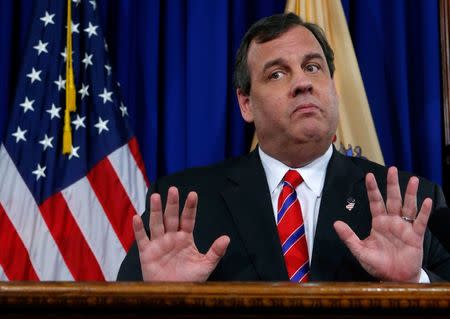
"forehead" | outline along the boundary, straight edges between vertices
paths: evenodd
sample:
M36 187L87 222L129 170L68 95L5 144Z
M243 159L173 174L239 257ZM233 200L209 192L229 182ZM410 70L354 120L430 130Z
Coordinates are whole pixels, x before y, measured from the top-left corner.
M250 69L259 65L264 65L268 60L280 58L288 59L290 57L300 58L305 55L312 53L318 53L324 57L323 51L319 43L312 33L309 30L302 26L297 26L290 29L277 38L264 43L257 43L254 39L251 43L249 49L247 58Z

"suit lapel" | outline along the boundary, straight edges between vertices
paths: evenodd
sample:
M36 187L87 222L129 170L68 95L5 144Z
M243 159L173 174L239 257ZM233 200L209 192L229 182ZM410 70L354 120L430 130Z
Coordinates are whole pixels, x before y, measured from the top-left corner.
M354 272L360 272L361 268L344 244L340 240L335 231L333 225L335 221L340 220L348 224L360 237L364 238L369 234L371 221L370 216L366 191L364 182L365 174L359 167L354 164L352 160L340 154L334 149L332 158L331 158L327 168L327 172L323 190L313 248L310 280L328 281L344 280L349 276L354 278L358 275ZM349 204L354 203L354 206Z
M261 280L272 281L287 280L288 277L278 237L267 180L257 150L256 150L243 159L241 165L230 170L228 177L232 183L231 186L224 190L222 194L249 256Z

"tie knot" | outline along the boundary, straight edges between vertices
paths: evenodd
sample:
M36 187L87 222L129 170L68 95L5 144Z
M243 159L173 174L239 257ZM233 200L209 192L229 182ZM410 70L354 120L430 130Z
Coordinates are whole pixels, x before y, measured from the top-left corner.
M288 170L283 179L286 182L294 189L303 182L303 179L301 175L295 170Z

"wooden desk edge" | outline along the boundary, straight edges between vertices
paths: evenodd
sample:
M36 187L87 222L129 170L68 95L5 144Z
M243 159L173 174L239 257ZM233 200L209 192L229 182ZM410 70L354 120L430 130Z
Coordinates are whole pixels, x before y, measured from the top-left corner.
M0 306L2 309L56 307L80 309L85 308L112 309L119 308L123 310L140 308L151 309L170 309L174 307L182 307L186 309L245 309L249 310L280 309L322 309L335 310L339 309L382 310L406 309L431 310L450 312L450 284L342 283L311 283L307 284L275 283L207 283L202 284L190 283L152 283L132 282L128 283L64 282L7 282L0 284Z

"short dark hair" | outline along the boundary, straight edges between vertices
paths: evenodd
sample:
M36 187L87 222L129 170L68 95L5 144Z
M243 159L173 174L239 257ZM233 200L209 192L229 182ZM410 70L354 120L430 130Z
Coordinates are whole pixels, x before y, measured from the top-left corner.
M334 61L334 53L326 38L325 34L321 27L316 24L304 22L300 17L293 13L273 15L262 19L252 25L245 35L236 54L235 70L233 79L235 88L240 88L246 96L250 93L251 85L251 80L249 71L247 58L250 45L253 40L257 43L264 43L272 40L280 36L295 26L303 26L312 33L319 43L324 53L330 73L332 78L335 70Z

